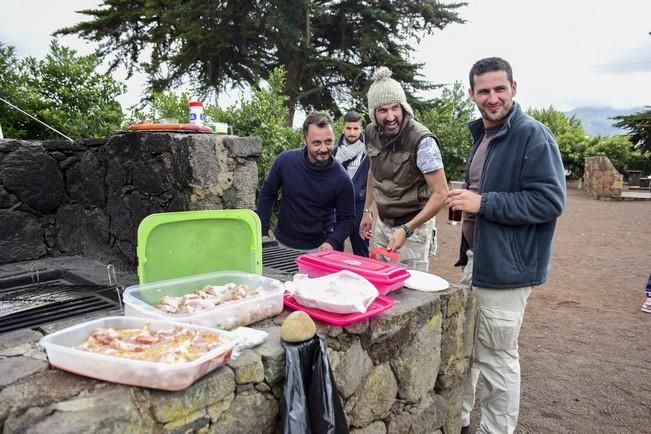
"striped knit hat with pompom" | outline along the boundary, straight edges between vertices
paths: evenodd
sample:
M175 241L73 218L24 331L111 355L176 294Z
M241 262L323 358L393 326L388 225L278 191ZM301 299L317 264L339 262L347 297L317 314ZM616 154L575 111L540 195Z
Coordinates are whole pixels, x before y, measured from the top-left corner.
M374 123L375 121L375 109L381 106L389 104L399 103L407 113L413 117L413 110L407 102L405 93L401 85L395 80L391 78L392 72L389 68L383 66L378 68L374 76L374 81L371 85L367 94L369 115Z

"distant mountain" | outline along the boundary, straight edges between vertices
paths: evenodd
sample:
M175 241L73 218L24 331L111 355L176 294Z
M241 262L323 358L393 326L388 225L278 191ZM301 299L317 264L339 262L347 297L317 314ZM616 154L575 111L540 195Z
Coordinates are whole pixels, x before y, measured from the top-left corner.
M645 107L637 107L626 109L616 109L608 107L581 107L565 112L569 116L575 116L582 121L583 127L587 134L595 136L609 136L621 134L625 134L626 130L614 127L611 125L617 121L609 118L622 115L627 115L645 110Z

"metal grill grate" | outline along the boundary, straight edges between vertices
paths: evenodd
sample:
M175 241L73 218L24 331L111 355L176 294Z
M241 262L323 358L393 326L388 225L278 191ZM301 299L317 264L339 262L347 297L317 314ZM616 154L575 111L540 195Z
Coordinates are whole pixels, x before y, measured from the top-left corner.
M32 273L0 279L0 333L25 328L39 326L47 323L103 310L119 309L119 305L114 288L101 286L68 272L60 270L51 270L36 274Z
M268 242L263 245L262 256L263 266L279 271L283 273L294 274L298 272L298 267L295 262L295 258L305 253L304 252L296 250L279 247L276 242Z

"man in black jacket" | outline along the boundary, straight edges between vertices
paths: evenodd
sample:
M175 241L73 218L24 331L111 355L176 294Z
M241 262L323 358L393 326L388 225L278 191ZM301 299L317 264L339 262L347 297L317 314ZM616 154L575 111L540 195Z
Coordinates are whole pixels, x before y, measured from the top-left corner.
M361 238L357 229L360 224L364 209L364 205L366 193L369 164L369 160L365 148L365 143L363 131L362 118L360 114L354 111L348 111L344 117L344 127L335 150L335 158L345 168L353 183L354 189L355 211L355 228L349 237L354 254L360 256L369 257L369 241Z

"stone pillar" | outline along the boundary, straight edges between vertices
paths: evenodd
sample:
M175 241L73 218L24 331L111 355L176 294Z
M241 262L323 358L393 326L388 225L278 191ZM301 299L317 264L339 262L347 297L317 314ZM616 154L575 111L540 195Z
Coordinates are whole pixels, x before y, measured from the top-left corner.
M583 180L583 190L595 198L599 199L620 198L623 185L623 177L615 168L606 155L599 155L585 158L585 166Z
M109 233L119 254L130 264L135 264L135 249L137 228L143 218L152 213L189 210L255 208L255 194L258 182L256 161L262 150L261 139L207 134L193 134L162 132L121 133L113 137L106 146L107 162L105 183L108 191L107 208L109 219Z

